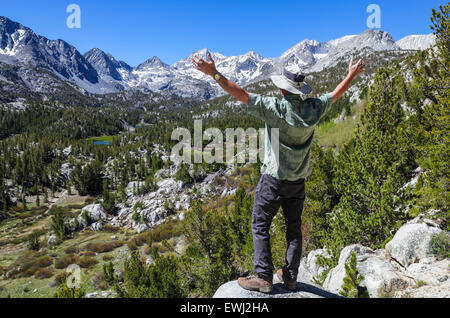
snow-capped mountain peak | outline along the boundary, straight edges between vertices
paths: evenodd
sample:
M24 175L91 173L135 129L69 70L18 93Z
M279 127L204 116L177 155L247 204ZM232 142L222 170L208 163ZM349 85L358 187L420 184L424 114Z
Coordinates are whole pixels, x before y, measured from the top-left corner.
M424 50L435 44L436 40L436 36L433 34L429 34L427 35L413 35L407 36L396 42L399 47L404 50Z
M143 63L142 63L135 68L135 70L140 71L157 68L168 69L170 69L170 66L162 61L161 59L156 56L154 56Z
M95 68L99 76L109 81L114 80L121 81L126 79L128 77L122 76L133 69L124 62L116 60L111 54L103 52L103 51L97 48L94 48L84 54L84 56L89 63Z
M49 69L61 78L72 82L90 92L97 93L106 93L131 88L143 88L155 91L172 93L184 97L207 99L218 96L223 93L215 81L194 68L191 59L195 54L207 60L208 48L202 48L170 66L156 55L134 68L97 48L91 50L82 55L71 45L61 40L51 40L35 34L32 30L12 21L5 17L0 17L0 61L10 64L20 63L24 65ZM242 86L265 79L285 66L296 65L306 72L316 72L333 65L352 55L365 51L396 51L427 48L435 42L434 35L405 37L396 43L388 33L380 30L367 30L358 35L349 35L326 42L305 39L290 48L278 58L266 58L253 51L234 56L226 56L217 52L210 52L220 73Z

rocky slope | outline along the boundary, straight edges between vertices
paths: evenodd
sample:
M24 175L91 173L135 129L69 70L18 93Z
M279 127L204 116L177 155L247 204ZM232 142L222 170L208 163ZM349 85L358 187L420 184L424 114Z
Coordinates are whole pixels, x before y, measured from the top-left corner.
M81 55L77 49L66 42L62 40L50 40L42 36L35 34L31 29L24 26L5 17L0 17L0 61L10 64L15 64L19 63L31 67L38 67L47 69L52 71L62 79L70 81L87 90L93 92L103 93L117 91L114 86L104 82L90 63Z
M274 292L269 295L246 291L239 287L235 281L226 283L219 288L215 294L214 298L257 298L261 297L282 298L337 297L342 288L344 277L346 276L345 265L349 260L353 252L356 254L358 272L365 277L359 287L367 289L371 298L390 297L435 298L450 298L450 259L438 259L432 252L431 243L433 236L442 232L438 224L422 215L401 227L390 242L386 244L384 249L375 250L356 244L345 247L341 252L338 265L330 270L322 287L316 284L314 278L327 270L317 263L317 257L321 255L327 257L326 250L314 250L301 260L297 281L298 291L293 293L283 288L274 274Z
M237 188L227 184L223 179L232 174L234 166L229 165L212 173L197 176L199 182L192 184L186 184L176 179L175 174L178 169L178 164L173 164L166 168L160 170L155 174L156 190L140 194L137 190L146 183L134 181L130 182L126 189L127 198L125 202L117 204L117 211L109 215L102 207L100 203L91 204L85 207L77 217L69 220L69 227L72 232L88 229L95 231L102 231L106 224L118 228L131 229L138 233L144 232L166 221L171 217L183 219L184 213L190 209L192 198L209 199L207 198L232 195ZM61 180L68 180L74 168L71 163L65 163L61 166L59 174ZM111 159L105 166L105 175L110 176L115 159ZM158 147L152 150L152 154L161 154L164 161L170 160ZM144 158L148 150L143 150L142 153L131 155ZM193 165L189 173L192 173Z

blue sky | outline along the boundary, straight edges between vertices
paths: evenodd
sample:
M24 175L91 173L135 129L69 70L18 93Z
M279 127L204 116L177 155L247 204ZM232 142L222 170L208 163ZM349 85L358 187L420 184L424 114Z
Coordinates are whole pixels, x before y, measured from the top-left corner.
M129 0L125 1L107 0L1 0L0 14L31 28L37 33L52 39L62 39L78 48L81 54L92 48L97 47L134 66L155 55L167 63L171 64L187 56L194 51L206 47L213 51L217 51L227 56L241 54L252 50L266 57L278 57L287 49L306 38L322 41L326 41L351 34L358 34L367 29L366 21L369 15L366 10L369 4L378 4L381 9L381 29L387 31L397 40L407 35L432 33L429 28L432 9L447 1L427 0L311 0L277 1L261 0L186 1L172 0L159 1L145 0ZM67 6L73 2L81 7L81 29L69 29L66 25L66 20L69 15L66 11Z

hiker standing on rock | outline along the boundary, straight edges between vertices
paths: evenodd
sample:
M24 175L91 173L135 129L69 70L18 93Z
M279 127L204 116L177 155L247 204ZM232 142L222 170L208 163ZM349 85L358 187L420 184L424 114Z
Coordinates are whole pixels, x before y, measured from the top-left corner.
M249 113L265 121L266 125L264 171L255 192L252 216L252 228L254 248L254 269L256 277L242 277L238 279L238 284L244 289L266 293L271 293L273 289L273 273L274 269L272 261L269 230L273 219L281 206L285 217L287 248L285 259L285 266L277 271L277 276L289 290L294 291L298 288L296 284L302 249L301 218L305 196L305 179L311 174L310 157L310 151L316 125L332 106L349 88L353 80L365 71L365 63L360 59L356 65L351 59L348 76L340 83L332 93L326 94L318 98L305 98L313 89L304 82L305 76L297 67L285 68L281 75L275 75L271 77L272 81L281 91L283 98L273 97L265 97L257 94L249 93L219 73L210 54L208 53L209 62L197 56L191 59L195 68L207 75L212 76L225 91L246 105ZM272 145L273 139L271 135L272 128L278 128L278 145Z

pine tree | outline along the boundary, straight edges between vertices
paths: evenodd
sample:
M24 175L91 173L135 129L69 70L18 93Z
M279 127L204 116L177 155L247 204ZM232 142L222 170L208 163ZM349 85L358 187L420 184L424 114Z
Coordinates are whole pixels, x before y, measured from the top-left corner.
M104 264L103 267L104 278L106 282L107 282L109 286L114 286L114 285L116 282L116 278L114 272L114 267L112 262L107 263L109 264Z
M444 220L442 227L446 229L450 229L450 223L446 214L448 210L448 191L450 187L448 177L450 173L450 134L450 79L450 4L440 6L438 10L433 10L431 28L436 36L436 47L419 53L410 62L414 77L414 81L408 89L409 98L408 105L414 109L414 113L404 125L403 136L404 142L413 145L419 166L427 170L420 185L414 190L410 213L412 217L420 213L424 213L431 209L437 210L434 217Z
M402 76L394 74L393 70L385 68L380 68L375 77L375 81L370 90L369 102L361 118L361 124L357 129L354 138L346 145L337 158L334 170L333 186L339 198L339 204L335 206L331 214L327 219L330 229L325 237L327 247L331 250L333 257L333 262L336 263L342 248L347 245L358 243L375 249L381 247L390 238L406 217L401 211L406 202L406 194L399 189L407 182L414 165L411 149L406 148L401 144L397 128L404 118L401 106L401 98L405 85Z
M49 202L48 199L48 194L46 190L44 189L43 188L44 196L44 203L48 203Z
M50 224L51 228L55 234L58 238L58 239L63 240L67 238L68 230L67 232L67 227L65 223L65 219L63 210L61 208L57 208L53 210Z
M67 277L64 277L61 282L56 293L55 292L54 298L85 298L86 293L84 289L75 287L69 287L67 284Z
M146 265L140 257L138 251L133 251L130 257L125 261L124 268L124 281L122 285L114 283L114 289L116 290L118 297L125 298L179 298L185 296L181 286L181 279L178 272L178 263L175 257L171 256L160 256L154 249L152 253L153 264ZM110 277L109 272L107 277Z
M366 288L360 285L364 278L359 272L357 268L357 263L356 254L357 253L353 252L350 259L348 263L345 264L346 277L344 277L344 282L340 294L346 297L351 298L369 298L368 292Z
M28 209L26 199L26 197L24 193L22 196L21 202L22 200L23 209L26 210Z
M103 196L102 207L109 213L113 213L115 209L115 200L114 195L111 194L108 188L108 181L106 178L103 183Z
M28 248L31 250L38 251L40 248L40 239L39 241L40 233L37 231L33 231L28 237Z

